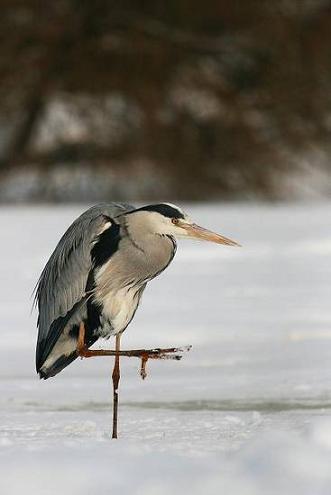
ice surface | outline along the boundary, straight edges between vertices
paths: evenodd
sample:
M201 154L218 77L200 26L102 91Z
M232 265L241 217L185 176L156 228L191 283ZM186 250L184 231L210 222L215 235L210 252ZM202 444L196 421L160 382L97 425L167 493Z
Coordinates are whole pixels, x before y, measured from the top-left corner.
M106 494L161 495L170 493L261 495L278 494L327 495L331 493L331 346L331 203L268 206L243 204L233 205L185 206L198 223L237 240L244 246L240 249L186 241L180 242L175 261L145 292L142 305L122 340L125 348L194 345L181 361L148 362L149 377L143 382L139 377L137 360L123 359L120 387L120 440L109 441L111 391L110 382L112 359L105 358L77 361L54 379L40 382L34 373L35 313L30 315L32 290L42 267L65 228L86 207L4 207L0 208L1 244L0 279L1 352L0 367L0 495L33 494Z

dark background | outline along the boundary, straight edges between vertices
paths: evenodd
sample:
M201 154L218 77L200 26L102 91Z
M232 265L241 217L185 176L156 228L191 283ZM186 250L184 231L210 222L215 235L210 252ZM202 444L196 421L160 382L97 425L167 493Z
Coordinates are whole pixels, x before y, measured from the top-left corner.
M108 199L179 199L183 200L266 199L324 198L331 193L330 139L331 124L331 0L226 0L108 1L60 0L56 1L0 0L0 201L88 201Z

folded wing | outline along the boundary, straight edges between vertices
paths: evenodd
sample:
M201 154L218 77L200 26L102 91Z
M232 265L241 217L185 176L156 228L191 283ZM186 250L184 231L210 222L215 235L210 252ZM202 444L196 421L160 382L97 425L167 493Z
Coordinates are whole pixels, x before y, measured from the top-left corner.
M87 298L86 287L89 275L92 269L91 252L94 242L98 236L107 226L111 219L133 209L131 205L120 203L111 203L107 204L100 204L92 207L75 220L62 237L42 272L37 284L35 298L39 313L38 318L38 336L36 352L36 367L38 373L60 338L64 341L64 332L69 325L79 324L86 316L86 302Z

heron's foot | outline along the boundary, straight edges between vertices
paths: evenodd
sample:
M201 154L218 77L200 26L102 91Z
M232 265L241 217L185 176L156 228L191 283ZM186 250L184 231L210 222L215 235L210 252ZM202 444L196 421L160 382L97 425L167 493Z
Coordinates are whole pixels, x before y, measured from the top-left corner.
M149 359L171 359L178 360L182 359L182 355L180 353L191 350L192 345L182 347L174 348L165 348L167 349L157 348L148 350L144 350L130 351L133 352L141 352L141 360L140 375L143 380L147 377L146 366Z
M143 380L147 377L146 366L148 360L148 356L144 355L143 357L142 355L141 362L140 375Z

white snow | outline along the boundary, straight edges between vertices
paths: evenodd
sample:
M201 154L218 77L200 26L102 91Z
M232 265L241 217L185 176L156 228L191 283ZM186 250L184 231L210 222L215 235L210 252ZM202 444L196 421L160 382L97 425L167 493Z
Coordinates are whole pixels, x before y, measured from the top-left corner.
M30 315L32 291L41 269L64 230L86 205L74 207L1 207L0 212L1 233L0 285L0 491L1 495L98 494L162 495L170 493L257 495L329 495L331 491L331 229L331 203L284 205L184 205L184 209L196 222L237 240L244 246L240 249L181 240L173 264L147 288L142 305L123 339L123 346L129 348L192 344L193 348L180 361L148 362L148 379L143 382L139 377L137 360L123 359L120 387L120 440L109 440L111 417L111 358L77 361L54 379L40 382L34 372L35 314Z

